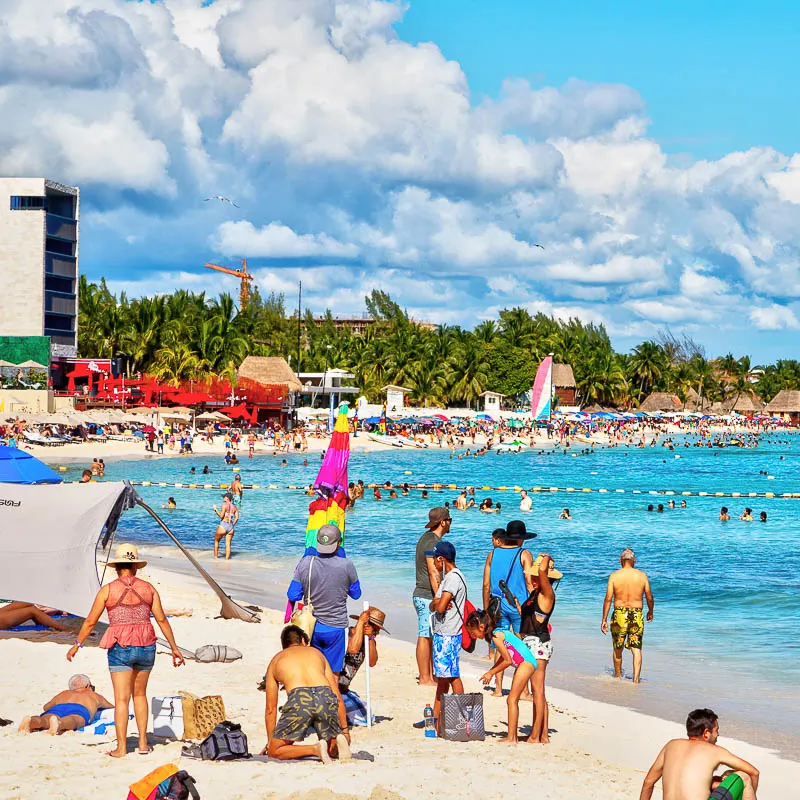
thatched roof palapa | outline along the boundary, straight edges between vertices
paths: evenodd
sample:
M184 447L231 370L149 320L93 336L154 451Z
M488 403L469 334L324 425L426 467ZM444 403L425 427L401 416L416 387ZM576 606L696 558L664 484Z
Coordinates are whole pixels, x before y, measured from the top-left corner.
M304 388L286 360L281 357L269 357L247 356L237 371L238 378L245 378L264 385L286 385L290 391L300 391Z
M571 365L553 363L552 368L552 383L554 387L561 388L576 388L577 386Z
M795 414L800 413L800 391L783 389L766 406L765 411L772 413L790 413Z
M653 392L639 405L639 410L647 412L669 411L669 412L682 410L683 405L677 396L663 392Z
M763 408L763 404L758 397L753 396L746 394L742 394L737 398L732 398L723 404L727 408L731 411L743 414L752 414L761 412Z

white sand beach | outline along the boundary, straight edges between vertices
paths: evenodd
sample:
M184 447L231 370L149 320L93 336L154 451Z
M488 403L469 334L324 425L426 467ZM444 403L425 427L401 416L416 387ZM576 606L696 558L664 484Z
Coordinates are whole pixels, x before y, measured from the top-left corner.
M412 646L384 635L379 639L380 662L372 674L374 707L381 720L372 730L354 728L353 751L372 754L374 762L363 760L325 766L317 762L204 762L180 758L181 743L152 739L155 751L146 757L133 753L120 762L105 756L114 736L70 733L53 738L43 733L19 735L15 726L23 716L34 713L78 671L88 673L102 695L113 697L104 651L87 645L71 665L66 660L67 644L53 642L51 634L41 633L29 640L2 637L0 649L4 669L0 678L0 716L12 719L15 725L0 729L0 796L6 800L96 798L125 798L128 785L159 765L176 760L196 778L201 797L222 800L253 798L458 798L500 796L637 798L642 779L659 748L669 738L684 735L679 725L550 689L552 743L548 746L499 744L498 737L505 734L505 702L487 696L484 700L488 734L485 742L464 744L428 739L412 726L432 698L433 690L416 686ZM193 608L193 616L171 619L178 643L191 650L205 644L228 644L242 651L243 659L229 664L189 663L175 670L167 655L158 656L148 694L173 694L180 690L223 696L229 719L242 724L254 755L265 745L264 695L255 688L278 644L283 613L267 610L260 625L218 619L219 603L199 577L180 575L149 567L140 574L158 587L167 608ZM780 759L766 750L725 739L724 719L720 743L757 765L762 771L761 800L787 798L789 787L800 785L800 764ZM476 674L465 673L465 690L480 691ZM364 670L355 679L354 688L364 696ZM523 703L520 720L525 723L530 707Z

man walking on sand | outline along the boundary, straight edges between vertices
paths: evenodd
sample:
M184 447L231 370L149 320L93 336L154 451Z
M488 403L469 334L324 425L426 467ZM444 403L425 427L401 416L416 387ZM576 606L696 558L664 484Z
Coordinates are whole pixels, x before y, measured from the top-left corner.
M430 509L426 530L419 539L416 548L415 564L416 572L416 584L412 597L418 620L418 635L416 649L419 685L436 686L436 682L433 677L432 664L432 636L430 624L430 604L439 588L441 581L441 575L434 562L434 547L450 529L451 519L449 509L442 507Z
M673 739L663 747L644 779L639 800L650 800L656 783L662 779L663 800L755 800L759 777L759 770L751 764L736 756L716 744L719 734L719 723L717 715L710 709L696 709L689 714L686 721L687 739ZM714 772L721 764L732 768L719 776L714 776Z
M642 665L642 643L644 631L643 604L643 597L646 597L648 606L647 621L653 622L654 601L648 578L645 572L635 568L636 558L633 549L627 548L622 551L620 558L621 569L612 573L608 580L607 591L604 601L601 628L604 635L609 630L608 617L613 601L613 612L611 620L614 672L617 678L622 678L622 661L623 647L631 650L633 658L633 683L639 683Z
M314 756L328 764L334 756L344 761L351 758L349 732L344 704L338 692L336 677L325 657L317 649L310 647L306 633L297 626L289 625L281 633L282 652L274 656L269 665L265 678L266 703L265 720L268 743L261 754L281 760L288 760ZM298 745L294 742L305 740L308 731L314 729L320 741L314 745ZM281 719L277 721L279 690L282 684L288 696L281 710Z

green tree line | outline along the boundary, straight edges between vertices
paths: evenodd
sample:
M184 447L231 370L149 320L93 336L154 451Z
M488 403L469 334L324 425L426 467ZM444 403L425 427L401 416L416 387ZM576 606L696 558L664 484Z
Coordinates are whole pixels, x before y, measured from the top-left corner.
M229 293L213 298L179 289L171 295L137 298L112 294L104 282L90 283L81 275L79 302L79 349L82 357L123 356L126 373L146 372L168 382L195 379L212 374L235 381L237 367L247 355L283 356L296 371L320 372L328 368L348 369L370 400L378 401L381 387L392 382L410 388L410 400L419 405L474 406L483 390L502 392L512 401L530 390L539 361L552 352L556 362L573 366L580 403L633 408L654 390L672 393L684 401L696 395L708 403L755 395L768 402L781 388L800 389L800 363L792 359L761 367L751 364L749 356L707 359L701 347L686 338L679 340L667 333L638 345L629 353L615 353L604 326L573 319L561 320L518 307L501 311L497 320L485 320L471 330L455 325L424 326L417 323L385 292L375 290L365 299L368 315L376 321L358 336L346 327L338 327L329 311L319 325L308 310L301 321L287 314L281 294L264 298L254 289L247 309L238 309Z

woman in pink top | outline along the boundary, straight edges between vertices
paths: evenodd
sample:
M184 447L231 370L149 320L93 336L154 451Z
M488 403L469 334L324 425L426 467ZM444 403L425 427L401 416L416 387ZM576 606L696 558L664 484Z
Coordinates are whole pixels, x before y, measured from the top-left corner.
M136 577L136 571L148 563L139 560L137 548L129 543L117 546L116 558L107 562L117 570L117 579L101 588L73 646L66 656L70 662L93 630L104 610L108 613L109 625L99 645L108 650L108 661L115 697L115 725L117 736L117 748L107 754L114 757L122 757L127 754L126 741L130 701L133 696L134 712L139 735L138 753L143 754L150 752L147 740L148 706L146 692L149 676L155 661L156 637L150 618L152 614L171 647L174 667L181 666L184 662L161 604L159 594L151 584Z

